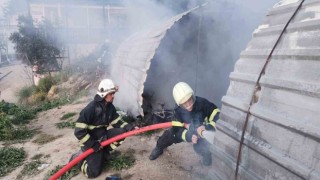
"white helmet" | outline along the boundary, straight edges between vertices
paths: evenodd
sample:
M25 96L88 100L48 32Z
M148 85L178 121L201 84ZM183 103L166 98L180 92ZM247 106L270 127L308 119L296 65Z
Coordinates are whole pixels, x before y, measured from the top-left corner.
M176 84L173 89L173 95L174 99L178 106L184 103L192 97L194 92L193 92L192 88L186 83L184 82L180 82Z
M118 91L118 88L111 79L103 79L100 83L98 87L97 95L98 95L103 98L108 94L111 93Z

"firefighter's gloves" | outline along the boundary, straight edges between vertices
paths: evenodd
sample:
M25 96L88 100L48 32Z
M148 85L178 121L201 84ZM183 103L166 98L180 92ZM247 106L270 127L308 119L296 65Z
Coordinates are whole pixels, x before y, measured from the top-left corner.
M196 128L194 124L192 123L190 123L188 127L188 130L190 130L194 133L197 133L193 131L196 131Z
M193 134L191 140L193 144L197 144L197 142L200 137L203 138L202 133L204 130L205 132L205 126L201 125L203 126L199 126L196 130L196 133Z
M103 148L99 141L97 141L93 144L92 148L93 148L95 152L97 152L102 149L103 149Z
M191 140L193 144L197 144L198 138L198 136L193 134Z
M107 135L103 135L99 140L100 143L108 139Z
M203 125L197 128L197 134L201 137L203 138L203 134L202 136L203 131L205 131L206 130L204 125Z

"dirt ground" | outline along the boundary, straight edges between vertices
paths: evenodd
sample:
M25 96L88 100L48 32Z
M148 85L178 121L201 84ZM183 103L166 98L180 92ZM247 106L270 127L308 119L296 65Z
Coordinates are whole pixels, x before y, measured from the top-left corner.
M173 179L177 180L198 179L210 179L207 175L211 167L201 166L200 157L195 154L191 144L187 143L182 143L173 145L166 149L163 155L156 160L151 161L147 158L155 145L157 139L163 132L159 132L150 136L138 135L127 138L121 146L117 150L123 153L129 149L135 151L134 156L136 160L133 167L119 171L104 171L97 179L105 179L107 176L116 174L120 175L122 179L143 180L152 180ZM56 128L55 123L61 122L60 117L69 112L74 112L79 113L82 108L90 101L92 97L86 97L80 101L54 109L39 113L36 119L32 120L30 124L30 128L39 128L41 133L37 134L29 141L22 144L15 144L14 147L23 147L27 153L28 157L25 163L31 162L31 157L37 154L42 154L47 155L45 167L40 174L32 176L24 177L24 179L30 179L39 180L44 178L48 171L52 170L58 165L63 165L67 163L71 154L79 150L78 142L73 133L74 130L66 128L62 129ZM16 100L14 93L9 91L23 86L24 78L19 78L20 82L14 80L22 76L20 64L11 67L0 68L1 73L13 71L0 81L0 89L2 93L1 99L11 102ZM60 137L49 143L40 146L31 141L44 134L47 134L56 136L60 135ZM2 179L14 180L23 168L21 166ZM76 180L88 179L81 173L72 179ZM79 115L72 117L74 122Z
M18 100L17 95L16 95L19 89L25 86L29 86L32 84L32 80L30 78L31 69L25 68L26 67L19 62L14 61L12 64L6 66L0 67L0 100L4 100L8 102L17 102Z
M133 167L119 172L114 171L110 172L105 172L95 179L105 179L107 176L115 174L120 174L122 178L128 177L128 179L141 179L145 180L150 179L174 179L178 180L193 179L206 179L206 175L209 168L201 166L200 159L193 151L191 144L183 143L174 145L168 148L161 157L154 161L150 161L148 157L155 144L158 137L163 132L160 132L149 137L140 135L127 138L123 144L117 149L121 152L125 152L129 149L133 149L135 153L134 155L136 160ZM76 152L78 149L78 143L73 134L73 129L57 129L54 124L61 121L59 118L64 114L70 112L78 112L87 104L86 103L67 105L60 108L62 109L53 109L39 114L37 119L33 121L31 126L35 128L40 128L43 133L56 136L59 135L63 135L54 141L42 146L39 146L31 141L42 134L37 135L29 142L19 145L14 145L17 147L24 147L28 154L29 158L37 154L50 154L48 161L49 166L41 173L33 177L26 177L26 179L43 179L47 171L54 168L57 165L61 165L66 164L72 153ZM20 172L21 168L19 168L4 179L15 179L16 175ZM82 174L79 175L71 179L88 179Z

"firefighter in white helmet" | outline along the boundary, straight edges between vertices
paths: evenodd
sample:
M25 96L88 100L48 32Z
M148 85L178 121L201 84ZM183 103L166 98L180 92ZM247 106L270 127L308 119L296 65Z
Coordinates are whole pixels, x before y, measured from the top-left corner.
M118 88L111 79L103 79L100 83L96 94L93 101L90 102L80 113L80 115L75 125L75 129L74 133L76 137L79 141L81 145L81 150L78 152L72 155L70 161L77 157L83 152L89 149L89 148L93 148L95 152L86 157L85 160L81 161L78 166L85 175L89 178L93 178L98 176L101 172L104 162L106 161L110 151L111 151L118 147L123 141L115 142L103 148L100 143L105 140L134 129L135 127L131 124L129 124L122 120L122 118L116 111L116 109L113 103L115 93L118 91Z
M193 142L193 147L196 153L202 156L202 164L208 166L212 164L212 159L210 149L210 144L202 137L202 132L206 130L211 131L215 131L216 127L215 123L219 118L219 110L216 105L203 98L194 95L192 88L185 82L179 82L174 86L173 91L173 97L177 105L177 108L175 108L175 114L176 118L175 121L179 121L190 125L187 127L174 127L169 129L164 132L162 136L158 139L156 147L154 148L149 157L150 161L156 159L163 153L163 150L174 143L187 142Z

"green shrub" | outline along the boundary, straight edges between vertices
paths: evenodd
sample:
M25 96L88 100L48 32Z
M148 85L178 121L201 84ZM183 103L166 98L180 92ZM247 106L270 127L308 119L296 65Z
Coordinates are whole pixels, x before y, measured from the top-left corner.
M1 102L0 103L0 114L1 112L8 116L9 115L10 115L10 119L12 123L17 124L24 124L30 122L28 121L32 119L36 116L35 115L34 111L26 108L16 106L15 104L3 101ZM1 121L0 123L1 125Z
M25 164L19 175L18 174L17 179L21 179L22 177L27 175L27 176L39 174L40 170L38 170L38 168L41 164L45 163L38 160L35 161L30 162L26 164Z
M32 130L28 130L26 127L22 126L14 127L13 124L24 124L34 117L34 112L23 108L20 108L14 104L2 101L0 104L0 141L5 140L24 140L32 137L33 136L33 132Z
M20 127L17 129L15 129L9 132L8 135L5 140L23 140L30 139L34 136L35 132L34 130L30 130L26 127Z
M13 108L9 110L8 115L12 115L12 123L17 125L18 124L24 124L29 123L29 120L33 119L35 116L35 112L33 110L24 108L20 107L22 108L16 107L18 108Z
M8 112L11 112L11 109L15 109L19 108L13 103L9 103L4 101L1 101L0 104L0 112L2 112L6 114L11 114Z
M74 129L75 127L75 122L69 122L71 121L67 122L60 122L55 124L58 129L69 128L70 128Z
M31 101L28 102L31 104L39 104L45 101L47 96L47 93L46 92L38 91L39 92L35 92L32 96L32 97Z
M134 155L119 154L121 155L116 155L116 157L112 159L108 162L107 167L109 167L113 169L113 170L117 170L118 171L123 169L127 169L133 166L135 161L134 157L132 156Z
M55 84L54 80L51 76L47 76L44 78L40 79L39 83L37 87L37 92L39 92L48 93L51 87L51 86Z
M36 90L36 87L34 86L30 86L28 87L24 87L18 91L18 93L19 101L21 102L25 100L31 96Z
M63 115L60 119L61 120L65 120L70 118L71 117L72 117L78 113L72 112L68 113L67 113Z
M59 178L59 180L70 180L70 179L78 174L79 174L80 170L75 166L73 167ZM48 180L50 177L60 170L63 166L57 165L59 166L57 166L52 170L47 173L44 179L44 180Z
M14 128L10 127L12 128L5 128L0 130L1 135L0 136L0 141L18 141L16 142L10 142L12 143L16 143L22 141L22 140L31 139L35 133L35 131L34 130L30 130L25 127Z
M23 148L17 149L18 148L8 147L3 147L5 148L0 148L0 177L2 177L4 176L8 173L14 170L14 169L22 164L26 157L26 154Z
M57 84L65 82L69 79L70 73L71 72L66 71L65 72L61 72L57 74L52 77L54 82L59 83Z
M13 127L11 123L11 121L6 114L2 113L0 113L0 140L4 140L7 139L8 135L9 137L11 133L10 132L12 131Z
M35 108L34 107L35 112L39 112L44 111L60 106L68 103L69 101L68 102L67 98L62 98L55 100L51 102L44 102L44 103L40 105Z

